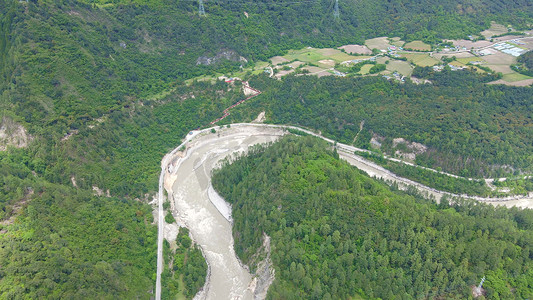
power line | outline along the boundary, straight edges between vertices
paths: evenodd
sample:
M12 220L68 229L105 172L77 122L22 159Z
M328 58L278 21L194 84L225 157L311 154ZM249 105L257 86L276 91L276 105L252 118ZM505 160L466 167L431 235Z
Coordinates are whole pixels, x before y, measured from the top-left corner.
M268 3L264 3L267 4L272 4L283 5L292 4L309 3L313 3L321 1L319 0L303 0L299 1L287 1ZM253 1L243 0L219 0L215 1L216 4L221 3L242 4L242 5L246 4L250 4L254 2ZM206 16L204 4L204 0L198 0L199 3L199 8L198 10L199 16ZM178 0L181 2L196 2L197 0ZM336 3L337 17L338 19L338 3Z
M203 0L199 0L199 16L203 16L207 15L205 13L204 5L203 4Z
M335 19L339 19L340 15L339 11L338 0L335 0L334 12L333 14Z

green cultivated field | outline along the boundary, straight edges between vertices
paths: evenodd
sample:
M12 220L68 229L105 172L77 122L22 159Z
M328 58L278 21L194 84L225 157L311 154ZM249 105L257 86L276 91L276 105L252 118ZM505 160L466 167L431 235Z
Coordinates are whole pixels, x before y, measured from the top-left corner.
M360 72L359 70L359 74L364 75L365 75L369 74L369 70L375 65L370 64L366 64L362 66Z
M431 50L431 46L421 41L411 41L413 42L406 43L404 46L405 49L410 49L422 51L429 51Z
M387 65L386 69L392 72L396 71L405 76L410 76L412 73L413 69L409 63L404 61L400 61L392 60Z
M339 50L330 48L319 49L313 48L306 48L298 50L291 50L285 55L282 57L290 61L296 60L308 63L318 64L320 60L325 60L330 59L336 62L340 62L357 59L361 59L363 56L354 56L344 53Z
M529 79L533 78L522 74L516 73L512 73L503 75L502 79L505 81L510 82L514 82Z
M405 57L414 64L422 67L438 65L441 62L435 58L429 56L429 54L428 54L406 53L404 54L400 54L404 57Z

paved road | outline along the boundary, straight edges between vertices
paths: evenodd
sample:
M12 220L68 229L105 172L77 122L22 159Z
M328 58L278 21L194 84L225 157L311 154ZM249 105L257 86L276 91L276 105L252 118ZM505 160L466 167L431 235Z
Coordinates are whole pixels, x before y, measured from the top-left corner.
M201 132L195 132L186 136L186 141L169 153L165 155L161 163L161 171L159 180L158 203L158 239L157 246L158 244L157 257L156 286L155 297L156 300L161 300L161 274L163 270L163 253L162 255L163 247L164 221L164 213L163 204L165 200L164 191L164 181L166 172L168 165L172 158L179 149L198 134Z
M414 186L421 191L433 196L438 200L444 195L474 199L496 205L527 207L533 207L533 195L525 196L515 196L504 198L485 198L454 194L433 189L408 179L400 177L378 165L359 156L354 154L355 151L368 151L334 141L305 129L293 126L239 123L232 124L230 128L219 129L217 134L210 133L211 128L193 132L187 136L187 141L172 151L163 158L159 186L157 279L156 288L156 300L160 300L161 290L160 276L163 264L162 250L164 221L163 207L164 197L163 191L165 178L169 165L178 149L186 144L191 147L187 152L186 158L194 157L187 162L179 160L172 167L172 172L177 178L173 188L179 218L189 227L194 241L200 244L212 270L211 281L207 281L207 299L226 299L225 295L231 295L239 297L250 297L249 293L243 292L248 276L243 274L241 266L236 267L231 234L231 226L227 227L229 223L209 200L207 193L210 182L210 171L219 160L235 152L243 151L250 145L275 139L280 135L280 130L289 129L295 129L320 138L337 147L340 157L360 169L373 176L398 183L400 187ZM221 258L219 250L225 252L227 257ZM225 235L224 239L216 238L221 236L222 231ZM182 164L185 168L183 172L179 171ZM231 276L224 272L233 272ZM218 271L213 271L218 264ZM227 261L234 261L229 264L229 269Z

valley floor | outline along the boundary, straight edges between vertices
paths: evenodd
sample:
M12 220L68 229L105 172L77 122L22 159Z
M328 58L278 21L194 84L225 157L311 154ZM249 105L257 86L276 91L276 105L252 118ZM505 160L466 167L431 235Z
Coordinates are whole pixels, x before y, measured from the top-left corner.
M165 157L163 163L162 182L160 189L164 187L170 196L174 215L179 225L188 227L195 242L201 246L208 262L210 271L204 288L199 296L210 298L237 296L247 298L262 291L254 291L251 274L239 261L233 249L233 244L231 219L225 206L210 199L208 191L211 187L211 170L219 165L221 160L233 155L246 152L249 147L256 144L272 142L281 136L288 133L288 129L298 130L316 136L334 144L331 140L301 128L289 126L241 123L223 127L215 127L215 134L211 128L189 133L186 142ZM396 175L372 162L354 154L355 147L338 143L336 145L340 157L370 175L385 180L397 183L401 190L413 186L429 197L433 197L438 201L444 196L468 198L489 203L493 205L501 205L533 208L533 195L521 196L510 196L506 198L487 198L458 195L436 190ZM163 229L164 225L163 218L160 218L159 228L162 245ZM184 152L177 150L185 146ZM158 261L163 260L158 254ZM164 200L161 196L160 206Z

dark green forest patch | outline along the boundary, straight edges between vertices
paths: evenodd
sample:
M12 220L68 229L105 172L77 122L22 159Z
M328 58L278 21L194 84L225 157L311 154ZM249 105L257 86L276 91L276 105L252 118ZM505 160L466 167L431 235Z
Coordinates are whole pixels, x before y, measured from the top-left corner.
M427 74L434 84L418 85L408 82L404 84L390 82L382 78L348 78L287 76L281 81L262 76L253 77L250 84L264 92L253 100L255 111L266 110L269 123L291 124L319 130L326 136L350 145L360 129L360 123L364 120L364 130L357 141L356 146L370 148L370 138L375 134L389 139L402 138L428 146L429 150L416 156L416 162L421 165L468 177L497 177L510 173L531 172L533 146L529 141L533 140L533 122L531 114L533 110L533 95L531 87L488 86L483 83L494 79L489 75L478 75L472 71L447 71ZM238 108L242 117L247 115L246 108ZM239 112L235 112L233 116L239 116Z
M162 299L174 299L184 297L191 300L198 292L204 286L208 269L206 261L198 245L193 244L189 236L189 230L184 227L180 227L176 240L176 248L171 250L170 245L165 239L164 246L165 268L161 275L162 281Z
M468 201L460 201L450 206L446 201L438 205L415 195L391 191L387 185L371 178L337 158L327 147L326 143L315 138L289 136L268 147L255 147L248 155L214 172L213 184L223 197L233 205L235 250L245 264L261 245L263 232L271 237L273 262L276 269L276 278L268 293L268 299L344 299L359 295L365 298L397 299L438 298L466 299L471 295L471 286L479 283L480 277L487 276L484 286L488 298L522 299L532 297L533 281L531 248L533 244L533 213L529 210L499 208Z

